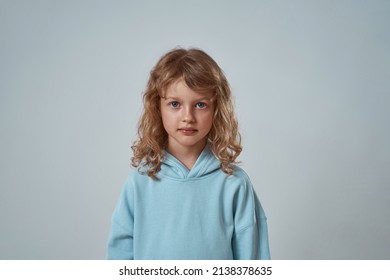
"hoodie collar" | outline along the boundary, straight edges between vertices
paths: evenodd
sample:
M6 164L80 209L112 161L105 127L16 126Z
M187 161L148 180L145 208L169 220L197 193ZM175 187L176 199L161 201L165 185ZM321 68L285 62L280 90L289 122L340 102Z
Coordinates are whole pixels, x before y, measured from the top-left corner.
M208 144L206 146L199 156L197 160L191 170L186 167L176 158L171 154L165 151L164 156L161 167L160 173L161 175L178 179L200 178L201 177L209 174L219 169L220 167L220 163L214 155L210 148Z

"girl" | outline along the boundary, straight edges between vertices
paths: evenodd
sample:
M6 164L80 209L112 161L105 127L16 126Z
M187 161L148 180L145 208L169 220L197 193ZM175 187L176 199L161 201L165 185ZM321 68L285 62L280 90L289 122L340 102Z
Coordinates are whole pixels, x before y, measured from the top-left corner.
M211 57L199 49L179 49L171 50L161 58L151 72L146 91L143 96L144 110L139 123L138 139L132 147L133 153L132 164L135 168L128 177L112 218L112 225L108 245L108 259L270 259L266 218L260 203L253 189L249 178L243 170L234 164L242 149L236 120L233 109L231 93L228 83L221 69Z

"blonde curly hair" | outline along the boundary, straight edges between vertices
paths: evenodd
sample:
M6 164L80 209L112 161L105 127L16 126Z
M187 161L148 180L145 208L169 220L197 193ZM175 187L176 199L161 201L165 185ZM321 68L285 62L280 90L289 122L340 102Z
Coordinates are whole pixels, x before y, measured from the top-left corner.
M164 95L168 87L181 78L191 90L202 92L213 92L214 112L212 127L208 135L208 142L212 151L221 164L221 169L229 175L233 174L234 169L231 163L236 163L236 159L242 151L241 138L238 128L238 123L234 113L231 90L227 80L223 72L216 62L207 54L203 50L191 48L191 49L176 48L163 55L152 70L148 81L146 90L143 95L144 109L139 122L138 131L138 138L131 147L133 151L133 157L131 158L132 166L141 169L147 168L146 174L153 179L157 179L156 175L160 169L165 149L167 145L168 135L163 126L160 110L160 100Z

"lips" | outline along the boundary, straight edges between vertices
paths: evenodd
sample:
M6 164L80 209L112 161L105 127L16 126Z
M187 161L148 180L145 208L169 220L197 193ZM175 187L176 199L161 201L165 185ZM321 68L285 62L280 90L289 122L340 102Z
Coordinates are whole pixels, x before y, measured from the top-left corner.
M194 128L190 127L187 127L183 128L179 128L178 130L184 134L186 135L190 135L195 133L198 131Z

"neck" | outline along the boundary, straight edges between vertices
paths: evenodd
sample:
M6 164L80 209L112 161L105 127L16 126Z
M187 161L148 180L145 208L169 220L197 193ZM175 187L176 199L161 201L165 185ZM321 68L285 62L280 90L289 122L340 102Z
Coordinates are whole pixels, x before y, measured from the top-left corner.
M171 146L173 145L168 145L167 149L166 150L172 155L176 158L186 167L190 170L191 170L198 158L201 153L206 145L206 143L203 145L199 145L195 147L179 147L175 148Z

